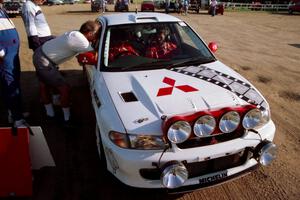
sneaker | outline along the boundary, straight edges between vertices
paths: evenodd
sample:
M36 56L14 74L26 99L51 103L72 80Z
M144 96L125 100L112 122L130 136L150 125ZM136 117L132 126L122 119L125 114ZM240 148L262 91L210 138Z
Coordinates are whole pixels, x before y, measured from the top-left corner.
M28 123L23 119L18 120L14 121L14 127L17 128L26 128L30 127Z
M8 123L11 124L15 123L14 122L14 120L10 111L8 112L8 116L7 120L8 118ZM30 113L28 112L23 112L22 114L24 118L28 118L30 115Z

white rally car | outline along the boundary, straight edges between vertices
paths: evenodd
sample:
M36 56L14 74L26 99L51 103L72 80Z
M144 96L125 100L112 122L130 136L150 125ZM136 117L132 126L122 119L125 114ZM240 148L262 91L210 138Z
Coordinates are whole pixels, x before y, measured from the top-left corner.
M267 165L276 157L276 146L272 142L275 132L274 122L270 118L270 111L268 103L253 85L239 74L216 59L212 52L214 45L210 45L211 51L188 24L177 18L169 15L157 13L124 13L102 16L97 19L103 28L99 38L98 58L93 66L90 54L81 54L80 62L85 64L96 118L96 131L99 154L106 168L123 183L130 186L142 188L166 188L170 191L181 191L214 185L244 174L260 165Z

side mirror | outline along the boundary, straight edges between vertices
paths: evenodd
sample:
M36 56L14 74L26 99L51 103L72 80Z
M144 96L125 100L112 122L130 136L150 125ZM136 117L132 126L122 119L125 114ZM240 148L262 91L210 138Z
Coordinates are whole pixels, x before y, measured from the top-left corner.
M86 65L84 64L92 65L96 65L97 63L97 56L95 52L91 51L89 52L87 52L79 54L76 56L77 58L78 63L81 65Z
M208 45L209 49L214 53L217 51L218 47L216 43L214 42L210 42Z

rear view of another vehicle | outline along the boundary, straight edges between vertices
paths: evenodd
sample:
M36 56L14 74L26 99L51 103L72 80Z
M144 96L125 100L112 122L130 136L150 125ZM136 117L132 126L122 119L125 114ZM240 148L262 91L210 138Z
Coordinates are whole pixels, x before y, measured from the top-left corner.
M190 3L190 5L188 9L191 10L195 11L195 12L199 13L201 6L201 1L199 0L191 0Z
M154 2L151 0L146 0L142 2L141 6L141 10L142 12L146 11L150 11L154 12L155 8L154 7Z
M74 0L64 0L63 3L66 4L70 4L72 5L76 2Z
M117 12L121 12L123 11L128 12L129 10L128 3L126 3L126 1L128 2L128 0L117 0L115 4L114 11Z
M10 18L11 17L15 17L19 15L21 15L21 4L18 2L5 2L3 5L3 7Z
M50 6L55 5L62 5L65 3L61 0L48 0L46 4Z
M291 1L289 4L288 8L288 12L289 14L293 14L295 12L300 12L300 0L293 0L295 1Z
M91 1L91 11L94 12L99 12L100 10L101 8L102 10L102 1L100 0L95 0Z

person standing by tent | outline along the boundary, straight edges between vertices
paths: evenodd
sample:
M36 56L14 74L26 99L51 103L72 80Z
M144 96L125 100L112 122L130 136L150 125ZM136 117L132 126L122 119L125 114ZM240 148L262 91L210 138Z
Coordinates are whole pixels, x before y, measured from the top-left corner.
M189 0L184 0L182 1L183 13L185 15L187 15L188 11L189 4Z
M9 18L6 13L2 8L3 0L0 0L0 84L5 103L8 109L9 114L8 118L10 122L10 117L12 117L14 127L23 127L28 125L24 119L22 112L22 106L20 84L20 68L19 51L19 47L20 43L18 33L13 23Z
M46 1L44 0L28 0L23 4L22 11L22 17L26 31L28 39L29 48L35 51L38 47L42 45L47 41L53 39L54 37L51 33L51 32L50 28L42 11L39 5L41 5ZM59 105L60 103L60 96L57 91L53 88L52 95L52 100L55 105ZM45 87L42 82L39 82L40 91L41 89ZM50 110L49 112L54 114L54 111Z
M211 16L215 16L216 15L216 11L217 5L217 3L218 5L217 0L211 0L210 8L211 10Z
M171 0L165 0L165 13L168 14L169 13L170 1Z
M28 39L29 48L33 50L34 51L40 46L47 41L54 38L51 33L49 26L41 9L39 5L42 5L45 0L27 0L24 4L22 8L22 17L25 27Z

